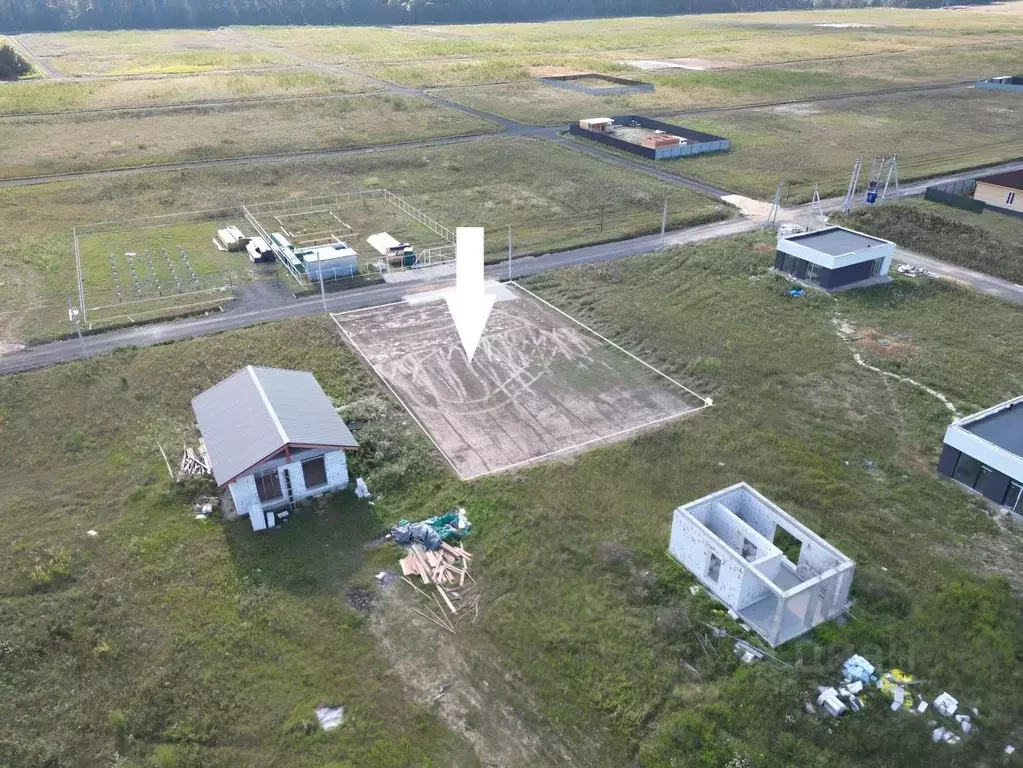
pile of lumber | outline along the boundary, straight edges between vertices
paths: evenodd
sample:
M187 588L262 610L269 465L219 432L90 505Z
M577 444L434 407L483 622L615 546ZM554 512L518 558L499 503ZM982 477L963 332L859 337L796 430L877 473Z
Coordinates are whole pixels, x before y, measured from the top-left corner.
M425 604L418 607L412 606L414 612L428 619L450 633L455 634L454 620L471 615L474 623L478 615L481 596L469 571L471 556L462 548L443 543L440 550L430 551L418 543L414 543L400 562L405 581L425 599ZM425 585L433 585L437 592L429 594L413 581L416 576Z
M182 477L191 475L198 476L211 474L211 469L208 457L205 451L205 447L200 441L199 451L195 451L187 445L184 446L183 453L180 466L179 477Z
M468 572L471 557L464 549L442 542L441 549L436 551L428 550L419 543L415 543L409 548L408 553L400 562L403 576L419 576L424 584L453 585L463 586L467 577L471 580ZM460 561L462 566L456 565Z

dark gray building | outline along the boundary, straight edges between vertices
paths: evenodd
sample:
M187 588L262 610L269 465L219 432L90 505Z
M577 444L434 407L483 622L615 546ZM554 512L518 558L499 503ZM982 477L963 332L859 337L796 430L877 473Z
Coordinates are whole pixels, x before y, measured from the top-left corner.
M894 243L839 226L830 226L819 230L778 238L775 268L803 282L828 291L843 290L890 281L888 274L895 247Z
M937 468L940 473L973 490L1016 515L1023 515L1023 396L954 422L945 433L943 452Z

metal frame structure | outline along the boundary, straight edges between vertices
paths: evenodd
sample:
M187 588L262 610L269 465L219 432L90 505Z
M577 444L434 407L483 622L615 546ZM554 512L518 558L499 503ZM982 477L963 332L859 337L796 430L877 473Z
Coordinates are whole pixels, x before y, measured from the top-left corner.
M428 247L420 254L414 267L427 266L454 260L455 233L422 211L388 190L382 188L295 199L254 203L146 217L103 221L76 225L72 229L74 254L76 270L78 307L82 324L88 324L88 311L108 310L117 304L87 307L80 244L80 237L99 233L131 230L138 231L168 227L195 222L225 220L242 216L266 242L288 274L304 287L311 284L305 275L297 271L283 255L259 220L260 216L283 216L314 212L333 212L331 208L353 201L368 198L382 198L444 240L441 244ZM216 288L207 288L175 296L191 297L225 289L223 285ZM138 303L165 299L169 296L155 296L138 300ZM297 244L305 248L311 243L302 242ZM341 224L348 226L334 214Z

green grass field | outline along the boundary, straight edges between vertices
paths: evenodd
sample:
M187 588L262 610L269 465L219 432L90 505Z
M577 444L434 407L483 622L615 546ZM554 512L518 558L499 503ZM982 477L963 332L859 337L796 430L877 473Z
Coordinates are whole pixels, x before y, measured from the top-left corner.
M176 74L231 69L243 69L278 66L286 62L283 58L244 41L215 30L166 30L150 31L127 30L110 32L76 32L26 35L33 50L63 74L68 76Z
M855 159L862 156L868 165L873 155L898 154L900 180L924 178L959 169L1015 159L1022 155L1017 132L1022 108L1018 99L970 89L948 91L894 94L890 96L791 105L685 118L685 126L733 139L729 153L699 156L671 162L679 171L761 199L769 199L781 180L788 182L787 200L809 201L815 182L821 184L821 196L840 196L845 192Z
M0 582L6 628L0 712L8 723L4 759L15 764L59 763L87 753L103 764L117 752L135 763L202 765L474 765L478 755L501 755L499 764L726 765L942 766L995 764L1021 713L1020 531L986 517L979 503L933 471L948 413L934 398L857 366L832 325L835 318L899 341L896 346L859 348L870 363L920 380L972 411L1020 391L1023 374L1014 340L1023 335L1023 312L942 282L898 280L889 287L837 297L786 297L787 282L766 272L771 256L747 237L531 279L529 287L716 400L710 410L622 444L515 474L460 485L323 319L284 323L141 350L0 380L1 545L11 554ZM198 488L169 485L156 442L171 450L192 433L188 398L248 362L312 370L352 423L362 446L351 467L377 494L373 508L347 494L305 510L274 535L254 536L245 522L195 522L188 504ZM689 595L690 578L664 554L673 507L740 479L750 482L857 560L854 621L826 625L778 652L794 669L768 662L744 667L700 622L732 625L705 597ZM474 574L486 598L477 624L463 623L454 637L414 618L409 592L376 591L371 574L397 565L395 549L364 547L398 517L419 517L461 504L473 519ZM803 704L852 651L917 674L927 697L946 689L980 712L980 732L955 749L932 743L922 718L891 713L875 693L864 712L837 722L806 714ZM306 733L314 705L344 703L350 720L335 733ZM425 703L442 682L474 703L461 711ZM353 588L375 594L368 617L347 603ZM511 706L522 732L487 727ZM413 649L417 663L439 675L421 678L395 649ZM62 717L54 722L45 706L59 688Z
M108 114L11 118L4 120L4 138L11 148L2 174L9 178L53 173L158 164L177 161L383 144L443 136L487 133L497 129L492 123L440 107L421 99L390 94L383 96L353 96L336 99L210 107L199 105L178 110L135 113L129 116Z
M126 228L78 236L87 306L122 303L172 294L189 293L214 285L251 279L248 259L245 253L222 253L211 242L217 228L241 221L241 216L235 218L142 229L147 222L140 222L138 228Z
M164 104L199 103L221 100L339 95L370 89L363 82L339 75L296 71L189 75L175 77L78 81L28 81L0 89L0 114L15 114L132 107L141 108Z

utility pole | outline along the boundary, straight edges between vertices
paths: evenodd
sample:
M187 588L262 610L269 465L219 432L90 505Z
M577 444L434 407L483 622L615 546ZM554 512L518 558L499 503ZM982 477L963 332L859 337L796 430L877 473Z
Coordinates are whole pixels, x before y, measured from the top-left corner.
M81 330L79 319L79 311L74 309L71 302L71 297L67 296L67 307L69 319L79 339L83 355L86 359L90 358Z
M666 226L667 222L668 202L666 198L664 205L662 216L662 221L660 243L659 249L663 250L664 246Z
M323 310L326 315L327 313L327 309L325 297L325 290L323 274L323 270L322 259L318 261L319 267L319 280L321 291L321 298L323 306Z
M599 231L601 235L604 230L604 215L605 203L602 201L600 205L600 214Z
M511 227L509 224L508 229L508 280L511 281L512 279L512 261L513 255L512 236Z

